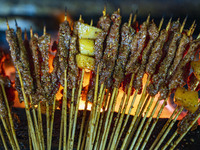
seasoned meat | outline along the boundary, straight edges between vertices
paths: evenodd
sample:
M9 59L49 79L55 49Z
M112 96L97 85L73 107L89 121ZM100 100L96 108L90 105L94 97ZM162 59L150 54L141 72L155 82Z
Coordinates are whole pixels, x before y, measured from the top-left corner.
M168 33L165 29L161 31L160 35L154 45L152 49L152 51L149 57L149 59L148 63L146 67L146 71L150 76L154 74L155 73L157 64L159 63L162 56L162 49L168 37Z
M184 52L186 49L186 48L190 42L191 40L192 39L185 34L183 34L182 39L181 37L180 43L177 50L175 54L175 57L172 64L169 69L168 74L166 79L168 80L170 79L172 75L175 71L180 62L183 57Z
M75 59L77 52L78 54L77 45L77 37L78 36L74 35L71 37L70 46L69 57L68 62L68 66L69 64L68 69L68 88L71 89L76 86L76 83L78 75L78 67L76 63L76 57Z
M58 76L59 78L60 76L60 82L63 87L64 87L64 72L67 68L68 64L68 56L70 44L71 35L71 31L68 21L64 21L64 22L60 24L59 33L59 39L57 53L58 57L59 65L59 70L57 70ZM54 68L56 69L58 69L58 68Z
M139 58L139 57L145 46L145 43L147 39L147 30L148 26L147 22L144 22L141 27L141 28L138 33L134 36L133 41L132 40L130 47L131 45L131 53L129 61L127 63L126 70L126 74L136 73L134 68L133 67Z
M198 40L196 40L192 42L189 49L188 50L188 51L178 66L176 71L170 80L169 87L170 92L173 88L174 89L183 84L187 81L184 80L186 80L189 74L189 70L187 65L194 59L194 55L196 51L199 47L200 41Z
M32 92L34 88L33 84L33 80L31 76L30 67L30 65L28 59L29 59L22 39L22 33L21 28L17 27L16 36L17 36L17 40L20 51L20 55L19 58L20 56L21 67L19 67L19 69L21 73L24 86L25 92L27 94L31 94L31 92Z
M106 45L106 47L102 61L103 62L101 66L100 66L102 74L101 74L100 78L100 82L101 84L108 81L111 76L113 71L114 71L115 62L117 57L118 50L119 38L119 32L121 21L121 17L118 11L117 11L112 14L111 19L113 23L110 30L109 34L107 38Z
M121 33L121 42L119 50L118 58L116 64L113 77L115 81L114 86L117 87L118 87L124 78L124 74L126 65L130 51L130 44L132 40L134 32L134 29L133 28L128 26L128 23L126 23L122 26Z
M189 87L190 90L196 90L199 84L199 81L195 76L193 72L189 77L187 83Z

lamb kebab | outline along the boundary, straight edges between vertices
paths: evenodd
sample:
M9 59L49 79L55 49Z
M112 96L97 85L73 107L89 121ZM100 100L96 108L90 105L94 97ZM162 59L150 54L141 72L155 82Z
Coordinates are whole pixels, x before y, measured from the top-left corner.
M168 31L171 32L169 36L169 40L167 42L164 47L164 52L167 53L160 65L159 68L158 73L153 75L152 77L152 81L148 88L149 89L148 91L150 95L156 95L160 89L165 80L167 73L169 67L173 60L175 56L176 48L177 50L177 45L179 44L179 40L181 37L181 35L178 30L180 29L178 20L177 22L173 22L172 25L171 29Z
M109 28L110 30L111 21L109 15L106 15L104 10L103 15L104 16L101 16L98 22L97 27L98 27L103 30L103 31L98 34L97 39L95 39L95 43L94 47L95 51L94 53L95 59L95 71L91 73L92 75L90 82L89 88L87 96L88 100L92 102L94 97L95 84L95 80L97 72L97 68L98 66L101 62L102 56L103 58L104 43L106 38L108 34Z

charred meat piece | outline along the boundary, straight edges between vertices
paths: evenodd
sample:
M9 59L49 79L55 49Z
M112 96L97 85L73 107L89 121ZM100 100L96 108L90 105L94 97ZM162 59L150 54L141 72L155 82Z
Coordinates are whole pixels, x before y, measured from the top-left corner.
M180 43L176 52L175 57L172 64L169 69L167 77L167 81L168 80L170 79L172 75L175 71L180 62L183 57L184 52L186 49L191 40L192 40L190 36L189 38L186 34L183 34L182 39L181 37Z
M66 70L68 65L68 56L70 44L71 34L71 30L68 22L66 21L61 24L60 23L59 34L59 40L57 53L59 61L59 66L60 72L58 72L58 73L62 72L60 78L61 79L60 82L63 87L64 87L64 70Z
M20 51L20 55L19 58L20 56L21 67L19 67L19 69L21 73L24 86L25 92L27 94L31 94L31 92L32 92L34 88L33 84L33 80L31 76L30 68L30 64L29 64L27 52L24 45L22 38L22 33L21 28L17 27L16 36L17 34L17 40L19 47Z
M144 22L141 27L141 28L138 33L134 37L132 42L131 43L131 53L130 58L127 64L126 69L126 74L136 73L134 68L133 67L138 60L140 55L143 50L145 46L145 43L147 39L147 30L148 26L147 22Z
M188 51L181 61L177 68L176 72L175 72L170 80L169 87L169 89L170 91L177 88L179 86L185 83L187 78L189 74L190 64L188 63L194 59L194 55L197 49L199 48L200 42L199 40L196 40L192 42L189 49L188 50Z
M45 93L48 93L49 85L50 87L51 79L49 69L49 50L50 46L49 48L51 41L50 36L49 34L45 34L41 36L38 40L38 47L42 57L41 68L41 83L43 90L44 88Z
M95 85L95 81L97 72L97 68L98 66L101 62L103 55L104 46L105 40L108 34L108 32L110 28L111 20L109 16L108 15L100 17L99 21L98 22L97 27L101 28L102 30L103 28L103 32L100 32L97 37L97 39L95 39L95 43L94 47L95 51L94 53L95 59L95 71L92 71L91 76L90 84L89 85L89 89L87 95L88 100L92 102L94 97Z
M70 42L70 49L69 53L68 66L68 88L71 89L76 86L76 81L78 77L78 68L76 64L76 57L75 59L77 52L78 54L77 45L77 36L75 35L73 35Z
M187 83L189 87L190 90L196 90L199 84L199 81L195 76L193 72L189 77Z
M130 52L130 44L132 40L132 38L134 34L134 30L133 28L128 26L128 23L126 23L122 26L121 33L121 42L119 50L118 58L116 64L113 77L115 81L114 86L117 87L118 87L124 78L124 74L126 65L128 58L128 56Z
M142 56L141 65L137 73L136 78L134 82L134 84L133 84L135 89L138 89L139 93L141 92L142 88L142 79L144 75L146 67L147 62L148 64L148 59L151 52L152 47L154 43L157 39L159 35L159 32L157 27L154 22L151 22L149 26L148 31L149 40L147 44L147 45L143 51Z
M168 33L165 29L161 31L160 35L154 45L152 49L152 51L149 57L148 63L146 67L146 71L150 76L154 74L155 73L157 64L159 63L162 57L162 52L164 51L162 51L164 44L167 40L168 36Z
M103 62L101 66L100 66L102 74L101 73L100 80L101 84L108 81L111 76L113 71L114 71L115 62L117 57L118 50L119 38L119 32L121 21L121 17L118 11L112 14L111 19L113 23L110 30L109 34L107 38L106 44L106 48L104 54L102 62Z
M38 36L37 34L33 34L35 35L31 38L30 42L30 46L32 53L32 59L34 63L34 71L36 82L37 87L41 87L40 78L41 75L40 64L41 55L38 48Z
M158 73L153 75L152 80L154 82L150 84L154 84L155 89L154 90L156 89L157 91L158 92L163 85L164 84L165 86L165 80L167 75L168 69L173 61L177 47L178 43L179 45L179 40L181 36L180 33L175 32L170 44L169 43L169 47L167 51L168 51L166 56L163 61L162 61L160 66L159 69ZM148 92L152 95L151 90L153 89L149 88Z

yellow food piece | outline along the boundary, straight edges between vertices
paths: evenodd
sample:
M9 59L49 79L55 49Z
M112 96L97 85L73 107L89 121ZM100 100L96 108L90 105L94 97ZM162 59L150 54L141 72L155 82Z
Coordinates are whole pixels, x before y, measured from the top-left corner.
M86 39L79 39L79 49L80 53L86 55L90 56L94 56L94 40Z
M76 57L77 66L82 69L87 69L94 70L95 63L95 59L93 57L85 56L87 55L77 54Z
M78 34L79 38L94 39L96 39L100 31L101 33L102 31L102 30L93 26L91 26L87 24L82 23L79 25Z
M175 103L180 106L182 106L189 111L193 113L198 109L198 92L196 91L191 91L184 89L186 88L181 87L177 88L177 89L175 93Z
M191 66L197 79L200 80L200 61L192 61L191 64Z

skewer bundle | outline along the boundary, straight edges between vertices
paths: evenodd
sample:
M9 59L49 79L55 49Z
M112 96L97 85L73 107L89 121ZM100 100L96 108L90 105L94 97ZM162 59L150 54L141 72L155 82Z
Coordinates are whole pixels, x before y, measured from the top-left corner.
M163 148L165 149L177 134L181 134L173 146L172 149L178 144L183 137L195 123L199 116L198 97L193 97L199 84L199 74L198 63L193 62L194 80L190 80L191 87L197 86L191 89L194 94L190 91L186 91L195 99L183 99L180 95L185 92L179 88L184 85L189 76L190 62L193 61L195 53L199 50L200 42L199 37L193 40L192 35L195 29L195 21L188 30L184 29L186 18L181 25L179 20L173 21L170 19L165 29L162 29L163 17L158 27L156 25L149 15L139 28L135 13L133 21L131 13L128 23L121 24L121 17L119 9L109 16L104 8L103 14L100 18L96 27L91 25L85 24L81 15L79 20L75 22L72 29L65 16L64 22L60 24L57 52L53 62L54 69L50 73L49 66L49 58L51 37L46 31L46 27L44 27L44 34L40 37L30 29L31 40L28 48L25 43L27 36L23 42L21 28L16 24L16 32L8 27L6 34L7 40L10 46L11 54L16 70L16 88L19 94L20 100L24 100L28 124L30 139L30 148L51 150L56 96L59 86L63 86L62 108L58 149L71 149L75 148L80 149L144 149L149 139L166 104L169 95L176 90L177 94L175 100L178 105L161 131L156 140L152 144L151 149L158 149L175 123L178 117L184 108L188 109L191 113L191 119L188 128L181 133L179 132L180 126L185 126L184 119L182 123L174 134ZM83 81L85 69L90 69L91 74L80 131L77 130L77 124L79 104L82 97ZM41 102L46 102L46 117L47 135L45 144L41 113ZM119 90L122 86L123 90L123 95L121 99L117 117L113 119ZM86 118L87 106L89 101L93 103L89 118ZM17 141L14 134L10 141L13 149L18 146ZM129 125L130 115L134 106L136 111ZM155 105L152 104L158 92L160 96ZM77 131L79 136L77 145L74 144ZM147 75L147 80L143 86L142 78ZM140 100L138 105L135 104L135 99L140 96ZM158 105L163 98L163 103L159 109ZM156 111L158 111L155 120L152 119ZM31 116L30 107L32 108L33 118ZM35 103L38 106L36 115ZM185 101L191 102L190 107ZM13 134L14 130L11 123L11 127ZM132 104L128 108L128 103ZM49 111L52 106L52 112ZM115 125L111 127L112 122ZM125 116L126 111L129 113ZM149 110L153 107L152 111Z

